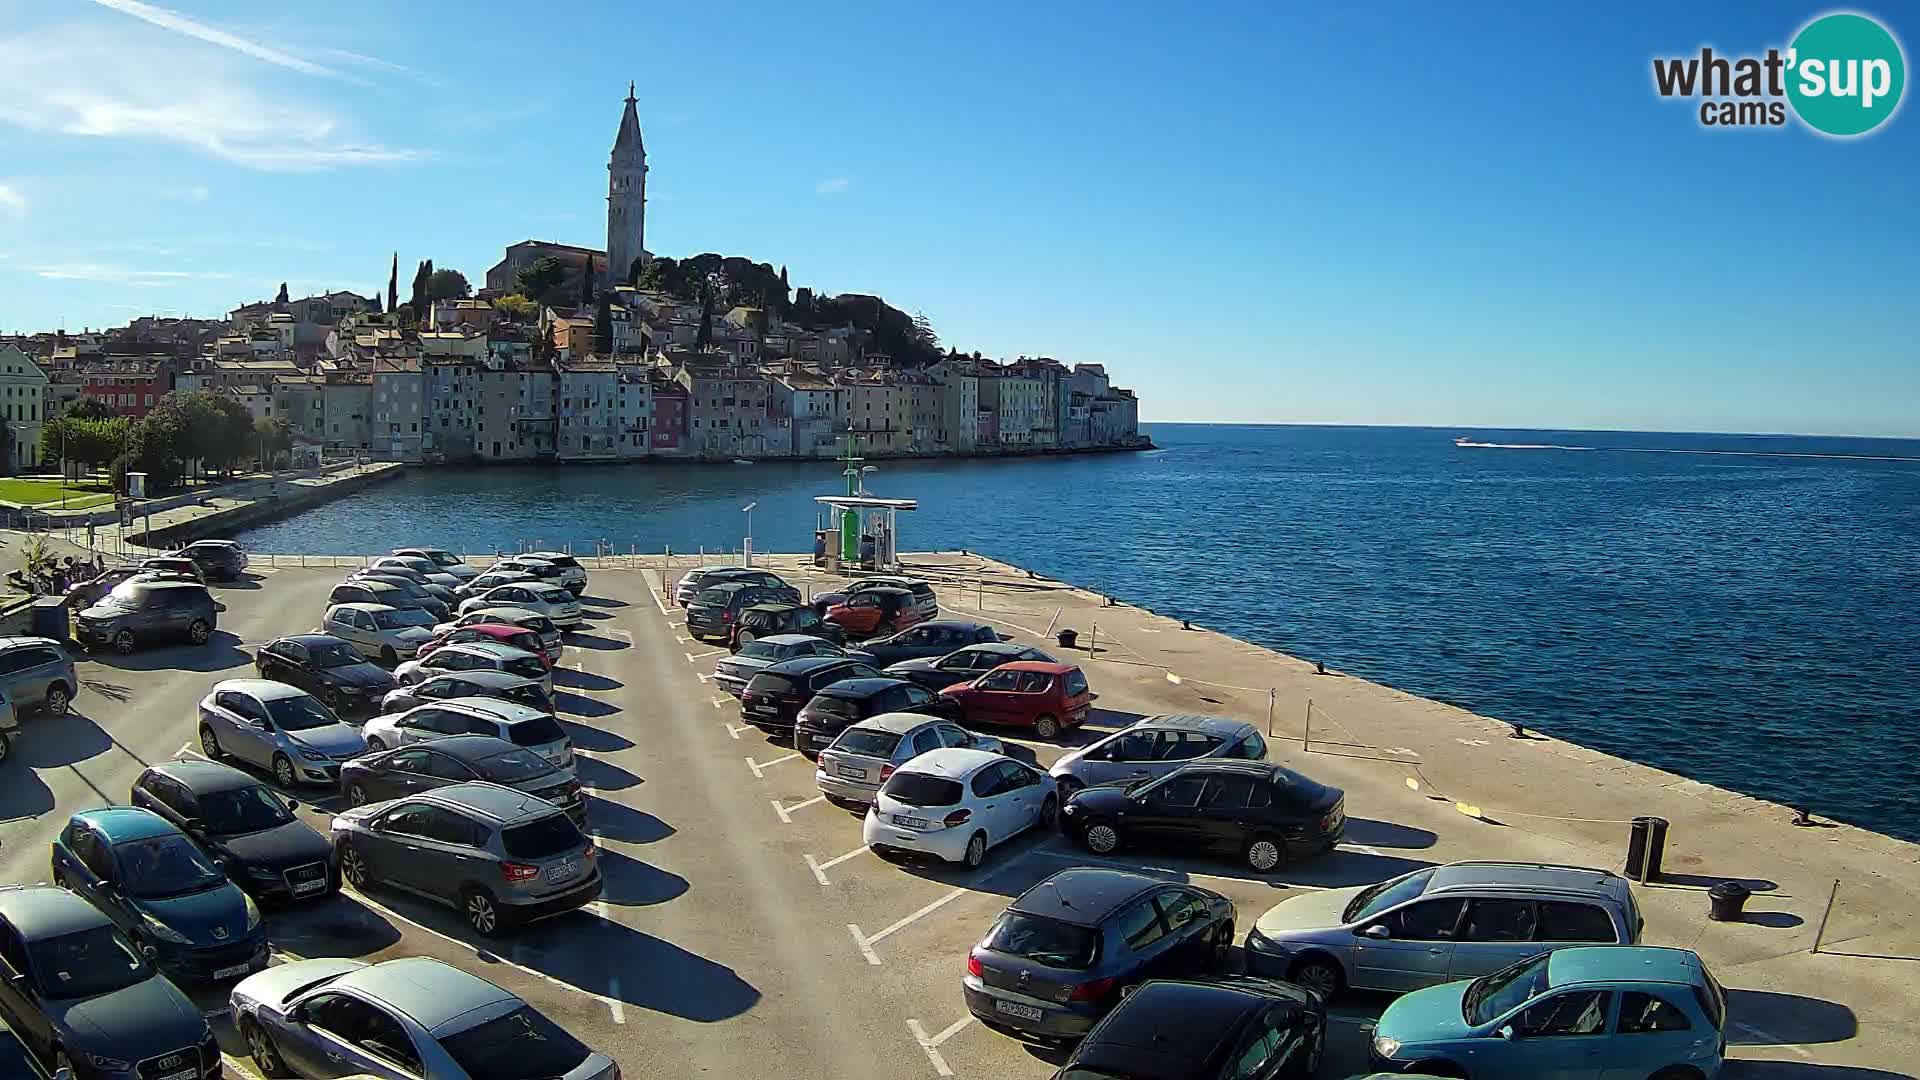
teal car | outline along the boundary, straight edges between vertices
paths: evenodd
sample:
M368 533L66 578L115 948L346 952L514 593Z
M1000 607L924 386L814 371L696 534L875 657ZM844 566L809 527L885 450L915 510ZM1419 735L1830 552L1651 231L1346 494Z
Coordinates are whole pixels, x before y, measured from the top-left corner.
M1563 948L1473 980L1454 982L1413 992L1391 1003L1376 1024L1371 1050L1374 1068L1387 1072L1489 1080L1717 1080L1725 1057L1725 994L1695 953L1682 949L1618 946Z

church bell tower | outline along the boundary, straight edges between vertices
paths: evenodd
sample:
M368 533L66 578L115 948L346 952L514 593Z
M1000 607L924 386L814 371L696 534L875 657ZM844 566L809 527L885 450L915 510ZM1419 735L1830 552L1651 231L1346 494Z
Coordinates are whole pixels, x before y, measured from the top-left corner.
M625 284L628 280L634 261L644 258L645 193L647 164L633 88L630 82L629 94L609 162L609 186L606 248L608 255L606 274L609 285Z

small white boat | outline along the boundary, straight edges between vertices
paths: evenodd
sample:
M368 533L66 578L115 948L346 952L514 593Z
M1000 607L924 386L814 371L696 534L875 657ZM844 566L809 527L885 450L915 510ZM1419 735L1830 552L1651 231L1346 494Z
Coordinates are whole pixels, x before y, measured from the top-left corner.
M748 459L735 458L732 463L738 465L751 465L755 463Z
M1459 446L1467 446L1472 445L1471 440L1465 436L1455 438L1454 445Z

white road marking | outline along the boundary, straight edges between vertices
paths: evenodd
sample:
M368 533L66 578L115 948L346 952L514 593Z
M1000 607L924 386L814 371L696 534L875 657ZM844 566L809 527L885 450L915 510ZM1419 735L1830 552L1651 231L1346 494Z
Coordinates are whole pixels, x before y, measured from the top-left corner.
M938 1047L971 1022L973 1018L969 1016L950 1026L937 1036L929 1037L921 1023L916 1018L905 1021L910 1032L927 1056L940 1077L954 1077L954 1073L939 1052Z
M713 678L713 674L696 672L696 677L704 683Z
M797 752L791 752L766 762L756 762L751 756L744 759L756 778L764 778L764 769L801 757Z
M899 920L870 937L863 934L856 924L847 924L856 944L870 963L877 966L882 962L871 948L898 931L956 899L970 894L972 890L957 888L926 905L917 911Z
M257 1073L248 1065L244 1063L242 1059L223 1053L223 1058L226 1068L246 1080L261 1080Z
M873 951L856 924L846 924L856 946L868 962L874 966L880 966L882 962L878 956Z
M791 813L809 806L824 802L824 794L802 801L791 806L783 806L779 800L770 800L776 813L782 822L788 824L792 823Z
M731 700L727 698L714 698L709 700L713 708L717 709L721 708Z
M649 587L648 591L663 617L671 618L671 614L666 608L660 592L656 592ZM663 585L664 583L664 574L663 576Z
M1036 847L1024 854L1078 862L1089 865L1098 865L1137 872L1150 872L1196 879L1242 884L1263 883L1278 887L1306 891L1321 891L1327 887L1281 881L1271 878L1259 880L1242 877L1209 874L1165 866L1158 866L1102 857L1083 852L1054 850Z
M609 978L608 989L610 997L606 1000L614 1023L621 1026L625 1026L624 1006L618 997L620 990L620 983L618 977Z
M804 858L820 885L829 887L830 883L824 871L865 853L868 849L864 845L821 864L811 853L805 854Z
M1371 847L1363 845L1343 843L1337 846L1341 849L1354 851L1378 857L1385 857L1383 853Z
M676 641L685 644L691 644L691 639L676 633L675 635Z
M1811 1059L1812 1055L1799 1045L1788 1042L1780 1037L1762 1029L1739 1021L1733 1021L1732 1026L1763 1040L1768 1044L1789 1050L1803 1059Z
M689 663L695 663L700 659L725 653L728 650L717 649L713 649L697 653L684 653Z
M736 740L740 739L740 733L752 729L751 725L734 725L728 722L725 726L730 736Z
M607 628L605 632L610 635L623 639L630 645L634 644L635 640L633 634L630 630L619 628Z

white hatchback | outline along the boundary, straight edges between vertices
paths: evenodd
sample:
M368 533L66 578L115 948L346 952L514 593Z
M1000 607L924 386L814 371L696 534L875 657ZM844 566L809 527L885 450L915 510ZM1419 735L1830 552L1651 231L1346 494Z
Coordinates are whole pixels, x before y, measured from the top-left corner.
M980 749L948 747L921 753L897 769L881 788L863 823L863 842L882 857L931 856L977 869L989 849L1035 827L1051 829L1057 821L1060 800L1048 775L1016 760Z
M458 609L461 615L487 607L517 607L545 615L559 628L575 628L585 622L579 600L560 585L529 581L496 587L464 600Z
M576 773L574 749L565 730L553 715L513 702L496 699L467 697L419 705L402 713L379 716L369 720L361 730L369 750L378 751L461 734L479 734L499 738L535 753L571 777Z

